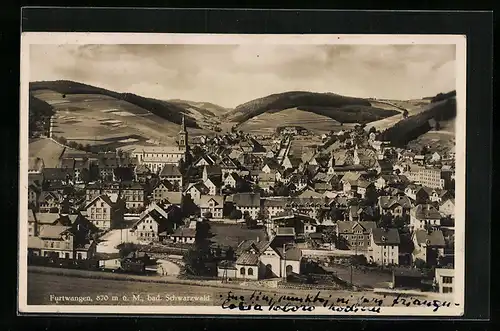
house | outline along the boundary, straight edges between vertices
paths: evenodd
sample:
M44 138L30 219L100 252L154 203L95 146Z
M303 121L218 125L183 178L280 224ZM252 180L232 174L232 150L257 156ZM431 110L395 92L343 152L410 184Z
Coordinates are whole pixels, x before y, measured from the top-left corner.
M86 217L91 221L93 225L102 230L107 230L111 229L112 225L112 221L119 220L119 216L124 213L117 207L116 203L112 202L109 196L105 194L98 196L88 203L83 209L87 212Z
M165 164L162 169L159 176L161 180L168 180L173 186L175 191L182 191L183 185L183 180L182 175L178 166L174 164Z
M211 215L207 218L219 219L223 219L224 196L218 195L202 195L199 202L200 210L202 215L208 214Z
M420 204L410 210L410 226L414 229L424 229L427 227L425 226L440 227L441 215L437 209L433 205L429 204Z
M187 227L189 228L184 227L180 227L170 236L173 241L177 243L181 243L194 244L195 242L197 229L196 231L196 228Z
M435 268L435 283L437 287L438 292L444 294L452 295L456 292L454 291L455 275L455 270L451 268Z
M38 206L38 199L41 192L41 188L37 185L33 183L28 185L28 205L37 208Z
M161 180L156 183L151 193L151 197L154 202L158 202L163 200L167 198L167 193L170 192L175 192L173 184L167 180Z
M262 200L262 206L265 217L269 218L269 219L279 214L284 212L287 205L287 199L285 198L267 198Z
M301 159L291 156L286 156L283 161L282 164L283 168L286 169L296 169L300 166L301 162Z
M250 279L255 280L269 278L283 277L287 274L294 273L301 274L300 266L302 258L302 253L300 249L288 246L282 247L276 244L275 240L271 241L248 240L241 242L236 251L237 258L236 265L236 278L243 279Z
M53 258L68 259L91 259L94 255L96 251L96 242L86 236L79 235L78 230L71 226L53 225L44 225L40 227L38 236L33 236L28 238L28 256L41 256Z
M163 195L164 199L155 203L166 208L168 206L174 206L180 209L181 209L183 201L183 197L182 192L165 192L167 193L163 193Z
M441 189L436 189L424 188L428 194L429 196L429 200L432 202L436 202L440 203L443 199L451 198L452 196L449 191Z
M455 214L455 199L453 198L449 198L443 201L442 201L439 207L439 210L443 215L448 216L454 218Z
M56 182L63 182L61 183L66 184L72 182L73 182L74 176L74 171L73 169L61 168L43 168L42 172L43 178L45 183Z
M370 206L360 207L362 206L356 205L352 205L348 207L348 215L349 221L354 222L359 221L363 221L372 219L374 215L373 210Z
M227 156L223 156L218 163L219 166L221 170L223 176L224 176L231 173L238 173L240 166L236 161Z
M152 173L150 169L146 166L142 164L138 164L140 165L136 165L134 168L135 179L139 182L143 184L149 179L151 179L152 175Z
M44 163L43 159L38 157L30 157L28 163L28 174L34 174L32 173L40 174L42 173L45 166Z
M412 238L414 249L412 253L413 259L414 261L420 259L427 263L427 265L436 265L440 257L444 255L444 250L446 245L444 236L442 230L427 230L419 229L413 232Z
M293 174L292 174L290 179L289 181L289 185L292 184L293 184L295 188L294 190L296 191L300 191L304 189L309 186L309 179L307 176L307 175L295 173Z
M357 184L357 194L359 194L362 199L363 199L372 192L374 192L375 189L374 184L365 180L359 180Z
M337 224L337 228L338 248L343 249L347 249L359 251L368 251L370 244L370 238L372 229L376 228L376 223L371 221L338 221Z
M235 188L236 188L238 183L242 181L242 180L238 174L233 172L234 173L230 173L224 178L223 183L224 181L224 187Z
M140 208L144 206L145 202L145 192L144 188L141 183L135 182L120 182L120 194L121 198L125 201L125 206L127 209L136 208Z
M440 162L442 158L440 154L438 152L434 152L431 157L430 161L433 162Z
M264 173L268 174L275 173L275 171L281 169L281 167L278 162L273 159L268 159L264 161L264 165L261 170Z
M377 159L373 168L376 172L378 174L391 174L393 171L393 165L389 162L390 161Z
M217 195L221 187L222 183L219 178L213 177L212 178L208 178L207 180L203 182L204 186L207 187L209 196L210 195Z
M259 193L238 193L233 195L233 203L235 206L242 214L244 216L246 212L254 219L257 219L261 211L261 202L260 198L261 198Z
M258 176L258 180L257 180L259 187L265 191L267 193L271 191L275 185L275 174L271 173L260 172Z
M399 265L399 250L400 238L398 230L394 228L387 229L377 228L372 228L371 231L369 253L370 251L370 261L380 265L386 266L391 265Z
M380 196L378 200L378 205L379 211L381 215L386 215L390 214L396 217L401 217L408 214L411 209L411 202L409 198L405 196Z
M215 178L220 181L222 178L222 171L219 165L205 165L203 169L203 181L206 181L210 178Z
M61 205L64 199L64 198L59 192L42 191L38 198L38 211L42 213L53 213L53 212L57 213L61 211Z
M194 203L198 205L200 200L201 195L205 195L209 193L210 189L203 184L204 183L199 182L197 183L191 183L189 184L187 189L184 194L189 194L189 195Z
M411 184L406 187L404 192L406 196L407 196L415 202L420 203L426 202L429 200L429 196L427 191L421 186L415 185L416 184Z
M358 182L361 178L361 174L356 172L348 172L341 178L340 182L343 186L343 192L346 193L350 192L352 190L356 191L357 189Z
M385 174L378 177L374 184L376 188L376 189L380 190L385 188L389 186L393 186L399 184L400 180L398 176L389 174Z
M203 154L198 160L194 162L194 166L197 167L211 166L215 164L216 161L209 155L207 154Z
M139 220L133 225L131 229L137 240L141 241L156 242L160 240L162 236L165 236L173 233L177 228L180 223L180 217L174 220L174 209L172 208L163 209L155 203L152 203L141 215Z

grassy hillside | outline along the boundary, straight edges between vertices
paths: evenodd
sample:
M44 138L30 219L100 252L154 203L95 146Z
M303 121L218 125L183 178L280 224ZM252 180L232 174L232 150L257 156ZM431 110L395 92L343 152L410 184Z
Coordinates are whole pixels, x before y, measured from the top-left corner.
M51 105L46 102L39 99L30 94L29 99L29 137L40 134L47 135L49 128L50 117L54 114L54 109Z
M69 94L99 94L111 97L115 99L125 101L142 108L164 119L176 124L180 124L182 120L182 114L186 114L186 126L195 128L199 128L199 127L195 119L193 119L185 109L176 104L161 100L139 96L131 93L120 93L97 87L72 81L59 80L61 81L52 81L30 82L30 92L41 90L51 90L60 93L64 95Z
M415 139L432 129L431 120L433 120L439 123L452 121L456 116L456 104L455 91L444 94L439 94L419 113L401 120L386 130L381 133L380 139L382 140L389 141L395 145L402 145L406 144L410 141Z
M379 108L372 107L370 102L366 99L343 96L331 93L319 93L299 91L292 91L283 93L270 95L265 97L253 100L238 106L224 116L227 120L238 123L242 123L254 117L267 112L274 112L294 108L328 117L342 123L363 122L367 122L394 115L398 112Z
M206 102L199 102L186 100L176 99L166 100L171 103L176 104L186 109L192 108L196 111L205 116L212 116L216 117L226 113L231 110L212 103Z

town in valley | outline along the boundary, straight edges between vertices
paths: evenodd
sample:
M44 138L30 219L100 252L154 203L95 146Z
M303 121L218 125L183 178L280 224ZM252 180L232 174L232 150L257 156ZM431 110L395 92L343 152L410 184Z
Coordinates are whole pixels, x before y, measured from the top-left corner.
M359 109L363 116L339 120L343 105L332 110L335 126L322 121L268 122L265 116L281 116L279 112L263 111L250 116L248 112L221 111L209 120L197 118L192 112L174 109L163 141L161 127L152 127L151 137L142 129L141 138L124 136L107 144L94 143L105 133L92 133L86 138L72 138L71 134L83 121L84 108L101 107L100 132L118 130L119 124L103 117L142 121L130 104L147 108L146 100L141 104L131 96L106 96L96 100L86 91L58 91L61 81L39 87L30 92L30 129L28 187L27 226L28 281L37 277L67 277L76 292L85 278L102 277L113 282L138 281L138 289L146 277L153 283L199 287L202 294L205 284L223 291L250 293L255 290L285 293L304 290L350 293L452 297L457 290L455 286L455 155L454 132L447 131L448 119L437 106L454 107L455 92L431 96L411 105L373 98L363 99ZM280 108L292 112L304 111L311 116L326 116L328 109L320 109L310 103L306 105L287 105ZM109 109L110 97L121 100L120 109ZM268 130L255 130L265 122L273 127ZM358 114L351 104L345 114ZM44 106L53 110L39 115ZM54 297L67 294L46 292ZM413 126L409 129L404 126L411 121ZM384 109L392 111L382 117ZM125 111L136 115L124 116Z

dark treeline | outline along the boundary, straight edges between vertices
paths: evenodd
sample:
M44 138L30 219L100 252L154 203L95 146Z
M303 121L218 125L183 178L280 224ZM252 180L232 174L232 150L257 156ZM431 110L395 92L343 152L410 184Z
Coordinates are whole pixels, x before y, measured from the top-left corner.
M30 94L29 97L29 134L32 138L34 134L40 134L47 135L49 130L50 121L50 117L54 114L54 110L52 106L46 102L39 99Z
M430 104L427 109L418 114L412 116L402 120L390 128L381 133L379 139L386 141L390 141L394 146L402 146L406 144L410 141L429 131L432 127L429 120L442 121L450 120L456 117L456 100L453 96L452 98L445 99Z

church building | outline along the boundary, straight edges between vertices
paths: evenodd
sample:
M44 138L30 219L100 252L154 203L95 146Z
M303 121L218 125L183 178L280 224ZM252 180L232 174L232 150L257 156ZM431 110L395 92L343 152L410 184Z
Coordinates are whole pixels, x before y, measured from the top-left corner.
M182 119L181 129L178 135L178 139L177 146L146 146L138 147L130 154L137 159L139 163L144 165L153 172L160 173L165 164L173 164L177 165L182 160L186 160L186 157L189 150L188 141L188 134L185 123L185 117L183 114Z

